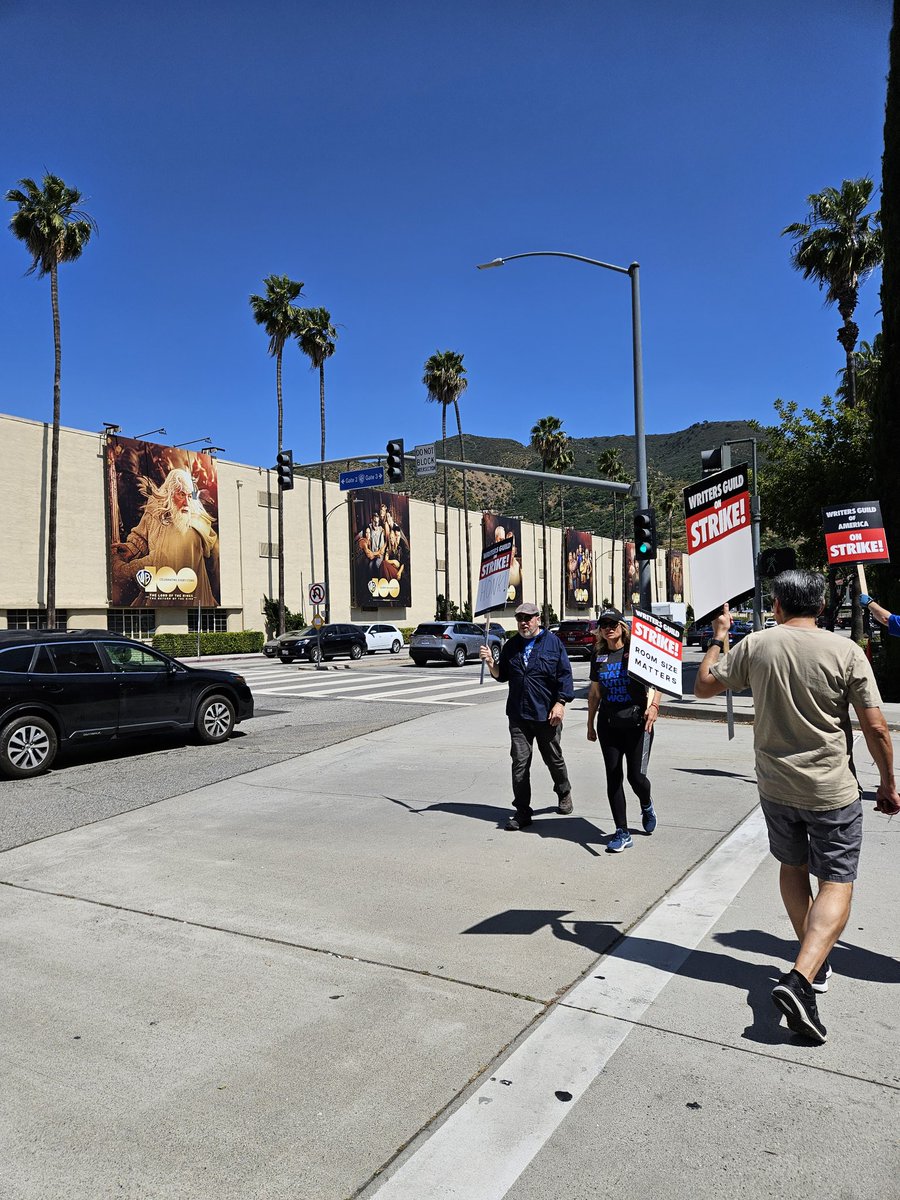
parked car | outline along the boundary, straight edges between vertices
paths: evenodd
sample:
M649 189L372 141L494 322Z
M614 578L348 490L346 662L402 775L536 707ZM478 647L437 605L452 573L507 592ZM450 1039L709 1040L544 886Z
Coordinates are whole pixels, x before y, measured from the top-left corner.
M734 620L729 631L728 640L729 646L733 646L749 634L753 632L753 627L752 622L746 621ZM713 635L712 627L710 625L704 632L700 643L702 651L705 653L711 643Z
M282 640L286 638L297 636L300 632L298 629L275 637L267 641L263 648L264 655L271 658L278 657L279 652Z
M394 625L381 623L361 626L366 639L368 654L381 650L386 650L393 654L399 653L403 643L403 633Z
M484 642L484 630L473 623L461 621L449 622L436 621L420 624L410 637L409 652L415 666L422 666L433 660L448 662L460 667L469 659L478 659L481 646ZM499 659L503 639L491 629L488 636L488 643L496 663Z
M46 630L0 631L0 773L13 778L32 777L50 768L61 746L164 731L191 730L204 743L223 742L236 724L253 716L253 698L243 676L229 671L188 666L138 642L101 630Z
M707 639L712 637L712 625L707 623L700 625L694 623L688 628L685 639L685 644L690 647L691 645L702 646L705 638Z
M352 659L359 660L367 651L368 647L365 634L362 628L351 624L332 624L323 625L318 633L313 627L309 627L282 641L279 652L280 660L286 664L298 659L306 659L312 663L319 663L321 645L321 658L326 662L338 656L347 655Z
M581 618L564 620L560 622L557 635L563 643L570 658L577 656L587 659L591 658L595 642L597 623L596 619L586 619Z

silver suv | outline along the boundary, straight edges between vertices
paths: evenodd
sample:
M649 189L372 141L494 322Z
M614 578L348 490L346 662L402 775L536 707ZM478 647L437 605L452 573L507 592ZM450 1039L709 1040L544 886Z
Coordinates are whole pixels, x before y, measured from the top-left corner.
M475 624L463 621L445 622L435 621L419 625L410 637L409 652L415 666L423 666L430 660L449 662L460 667L469 659L478 659L481 646L484 642L484 631ZM502 639L492 629L487 640L496 663L499 659Z

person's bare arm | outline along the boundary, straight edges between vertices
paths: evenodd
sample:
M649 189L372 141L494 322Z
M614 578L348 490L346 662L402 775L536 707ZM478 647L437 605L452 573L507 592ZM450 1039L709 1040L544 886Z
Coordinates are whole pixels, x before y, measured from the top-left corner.
M722 652L718 646L711 643L708 648L701 663L695 680L694 693L697 698L706 699L719 695L728 690L726 686L718 681L710 672L710 667L718 661ZM712 621L713 639L724 642L727 648L727 637L731 622L729 606L725 603L722 613Z
M880 780L876 793L876 807L879 811L892 815L900 812L900 799L894 778L893 748L889 730L881 708L854 706L867 746L880 773Z
M883 626L887 626L889 619L891 615L890 611L885 608L874 601L870 601L866 606L870 614L877 622Z
M600 688L597 682L591 682L588 697L587 738L590 741L597 741L596 724L596 718L600 700Z

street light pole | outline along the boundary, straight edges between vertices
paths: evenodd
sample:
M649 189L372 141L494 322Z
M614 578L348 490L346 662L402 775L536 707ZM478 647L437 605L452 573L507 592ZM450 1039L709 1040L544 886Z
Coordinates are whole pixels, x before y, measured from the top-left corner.
M639 264L634 262L624 267L568 252L552 251L522 253L495 259L489 262L476 265L479 270L502 266L516 259L535 257L562 257L630 276L631 283L632 335L636 472L640 508L648 508L648 485L644 409L639 270ZM639 570L641 606L648 610L651 605L651 579L649 562L641 559Z

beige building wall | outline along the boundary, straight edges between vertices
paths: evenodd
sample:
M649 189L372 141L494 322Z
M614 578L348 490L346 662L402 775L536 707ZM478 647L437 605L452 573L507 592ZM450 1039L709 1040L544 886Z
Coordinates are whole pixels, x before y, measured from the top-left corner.
M60 471L57 570L57 608L67 610L69 626L106 627L108 607L108 526L103 433L63 428L60 433ZM409 499L412 604L407 608L355 608L351 606L349 506L354 498L329 481L325 484L333 621L388 621L403 626L434 618L436 594L444 594L461 606L466 600L465 518L461 509L449 508L449 559L445 565L442 504ZM0 627L5 627L9 610L40 610L46 603L45 573L51 427L47 424L0 414L0 439L5 467L0 475L0 508L6 519L0 531ZM229 630L264 629L263 596L278 596L277 526L277 484L273 470L218 460L221 603ZM284 494L285 556L285 599L288 609L312 617L307 597L309 584L323 580L321 482L297 475L294 489ZM596 535L593 539L594 609L608 598L622 608L622 544ZM523 599L543 603L542 526L522 520ZM561 556L562 536L558 526L547 527L548 591L551 606L560 617L580 615L578 611L563 612ZM482 512L474 509L469 516L474 598L482 545ZM183 633L188 628L187 608L157 609L158 630ZM653 571L653 597L665 596L665 556L661 552ZM512 629L512 611L493 616ZM685 589L689 601L690 587L686 569Z

